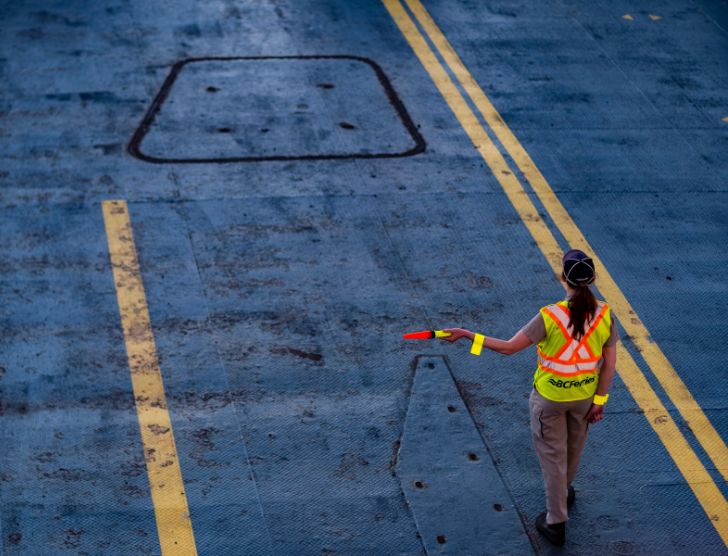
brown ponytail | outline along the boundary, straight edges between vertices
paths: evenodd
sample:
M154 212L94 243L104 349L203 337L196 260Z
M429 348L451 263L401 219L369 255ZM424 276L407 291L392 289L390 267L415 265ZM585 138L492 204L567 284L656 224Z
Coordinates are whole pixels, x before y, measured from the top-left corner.
M573 337L578 341L586 334L585 325L592 320L597 308L597 301L589 286L590 285L581 285L574 288L575 292L570 300L570 315L569 328L573 330Z

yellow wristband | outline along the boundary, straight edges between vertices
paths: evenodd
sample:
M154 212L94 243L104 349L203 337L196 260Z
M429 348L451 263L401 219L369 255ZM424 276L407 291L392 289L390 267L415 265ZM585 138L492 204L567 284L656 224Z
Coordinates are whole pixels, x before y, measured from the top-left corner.
M604 405L607 401L609 394L607 394L604 396L594 395L593 402L593 404L598 405Z
M471 354L480 355L481 353L485 336L480 334L475 334L473 342L471 349Z

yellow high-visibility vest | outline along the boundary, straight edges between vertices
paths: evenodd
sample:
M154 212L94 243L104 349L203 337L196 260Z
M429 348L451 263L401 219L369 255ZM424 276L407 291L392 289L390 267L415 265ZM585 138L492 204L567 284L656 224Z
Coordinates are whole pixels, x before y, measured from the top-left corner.
M570 302L563 301L543 308L540 312L545 322L546 336L538 345L538 366L534 379L534 385L540 394L553 401L571 401L589 398L595 394L597 387L599 366L603 347L610 335L611 323L610 307L605 303L599 302L594 316L587 325L587 333L578 341L573 338L573 331L568 328L570 317Z

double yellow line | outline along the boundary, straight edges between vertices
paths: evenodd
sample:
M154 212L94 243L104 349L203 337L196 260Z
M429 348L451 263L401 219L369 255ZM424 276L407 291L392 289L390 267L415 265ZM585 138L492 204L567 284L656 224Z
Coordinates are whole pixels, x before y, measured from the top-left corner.
M571 247L590 253L599 267L599 290L668 396L690 427L696 438L724 478L728 481L728 448L639 318L603 264L564 208L543 176L472 76L419 0L405 0L409 9L449 69L505 150L529 183L558 229ZM552 233L542 219L526 191L492 140L415 23L399 0L381 0L475 146L492 171L556 274L560 276L562 251ZM618 372L699 501L724 542L728 547L728 503L629 353L620 342L618 353Z

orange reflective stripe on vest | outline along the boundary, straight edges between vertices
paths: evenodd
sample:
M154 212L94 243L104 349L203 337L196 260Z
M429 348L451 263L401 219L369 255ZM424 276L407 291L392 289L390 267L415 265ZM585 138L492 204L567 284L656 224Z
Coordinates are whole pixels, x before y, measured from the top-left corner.
M601 310L596 317L587 332L578 343L574 338L568 331L564 325L564 322L567 326L570 316L561 313L566 317L564 321L558 317L548 308L543 309L543 312L550 316L557 325L563 335L563 345L555 355L551 357L547 356L539 347L539 353L543 359L556 362L565 365L598 361L601 359L601 349L599 355L595 355L588 344L588 339L594 332L609 308L606 304L602 304ZM564 309L557 305L560 309Z
M534 383L541 394L550 399L557 401L568 401L587 398L596 391L596 382L603 346L610 334L611 318L608 304L602 302L598 303L597 312L589 322L586 332L579 341L575 340L569 328L570 313L569 302L561 302L543 308L541 312L548 335L539 343L538 350L539 358L537 371ZM553 376L573 379L567 380L557 379Z

